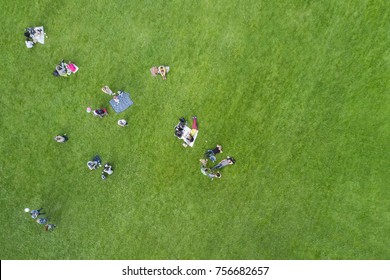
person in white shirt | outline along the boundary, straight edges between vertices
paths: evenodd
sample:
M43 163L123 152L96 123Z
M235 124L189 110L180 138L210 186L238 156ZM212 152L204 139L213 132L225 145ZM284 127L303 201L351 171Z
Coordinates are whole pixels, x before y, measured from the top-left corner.
M25 43L27 48L33 48L34 44L34 42L30 40L26 40Z
M119 119L121 120L117 120L119 121L117 122L119 126L124 127L128 125L127 121L124 119Z

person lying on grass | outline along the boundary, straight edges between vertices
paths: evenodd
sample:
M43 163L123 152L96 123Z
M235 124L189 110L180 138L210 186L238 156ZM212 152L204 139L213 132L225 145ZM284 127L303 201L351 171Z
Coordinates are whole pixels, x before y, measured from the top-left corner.
M150 69L150 71L152 76L157 76L159 74L161 75L163 80L166 80L166 75L169 71L170 70L169 66L161 66L157 67L155 66Z

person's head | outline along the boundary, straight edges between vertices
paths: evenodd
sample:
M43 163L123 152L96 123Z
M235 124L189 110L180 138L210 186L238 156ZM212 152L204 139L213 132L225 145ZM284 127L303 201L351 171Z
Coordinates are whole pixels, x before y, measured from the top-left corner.
M194 141L194 137L192 135L188 135L187 138L187 139L189 142L193 142Z
M60 75L57 70L54 70L53 73L53 75L57 77L60 76Z
M154 66L154 67L151 68L151 73L153 74L157 74L158 72L158 68Z
M228 157L227 159L229 164L235 164L235 162L236 162L234 158Z
M101 176L102 181L103 180L107 179L106 178L106 177L103 173Z
M217 172L215 175L216 178L221 178L221 173Z
M56 142L64 142L64 140L65 140L63 136L58 135L54 138Z
M179 138L182 137L183 134L182 131L178 130L175 131L175 136Z

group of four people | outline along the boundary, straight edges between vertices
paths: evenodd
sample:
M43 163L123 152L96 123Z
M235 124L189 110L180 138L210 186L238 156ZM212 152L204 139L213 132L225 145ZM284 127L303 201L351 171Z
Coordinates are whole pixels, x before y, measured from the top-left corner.
M221 145L217 145L214 149L207 150L205 154L206 159L200 159L201 165L201 173L205 175L212 179L217 178L221 178L221 174L219 171L215 171L221 169L228 165L232 165L236 162L234 158L228 156L226 159L224 159L214 166L210 168L207 167L207 163L209 159L213 162L217 161L216 160L216 155L220 153L223 153Z
M53 224L48 223L48 218L39 218L38 216L46 214L47 213L42 213L43 208L42 208L35 210L30 210L29 208L25 208L25 212L30 214L31 218L36 219L36 222L39 224L45 225L44 228L45 231L53 230L56 226L57 225Z

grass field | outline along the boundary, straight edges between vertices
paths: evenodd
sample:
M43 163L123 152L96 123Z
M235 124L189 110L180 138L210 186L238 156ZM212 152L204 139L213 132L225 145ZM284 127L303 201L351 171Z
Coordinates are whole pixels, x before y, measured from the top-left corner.
M210 1L130 1L120 0L80 1L60 1L38 0L34 2L0 0L4 16L0 19L3 29L1 46L0 191L1 208L0 259L390 259L390 177L389 172L390 4L385 0L275 1ZM221 143L225 152L217 160L229 155L236 157L237 163L222 170L222 179L211 181L201 174L199 160L206 149L213 147ZM109 116L100 120L85 112L86 107L108 107L109 97L99 90L106 83L114 90L122 89L130 93L135 105L118 115L109 107ZM194 148L183 148L172 132L180 117L190 118L194 114L198 116L200 130ZM23 28L44 25L48 36L45 44L29 49L24 46ZM114 165L115 173L105 181L100 179L100 172L87 170L86 162L97 154ZM33 209L44 207L51 221L57 225L55 231L47 233L22 210L26 207ZM80 68L78 73L67 78L56 78L50 74L62 58L74 61ZM169 65L171 70L166 81L151 77L149 67L161 64ZM66 132L70 139L66 144L54 143L53 136ZM129 127L121 128L115 124L119 118L128 119Z

